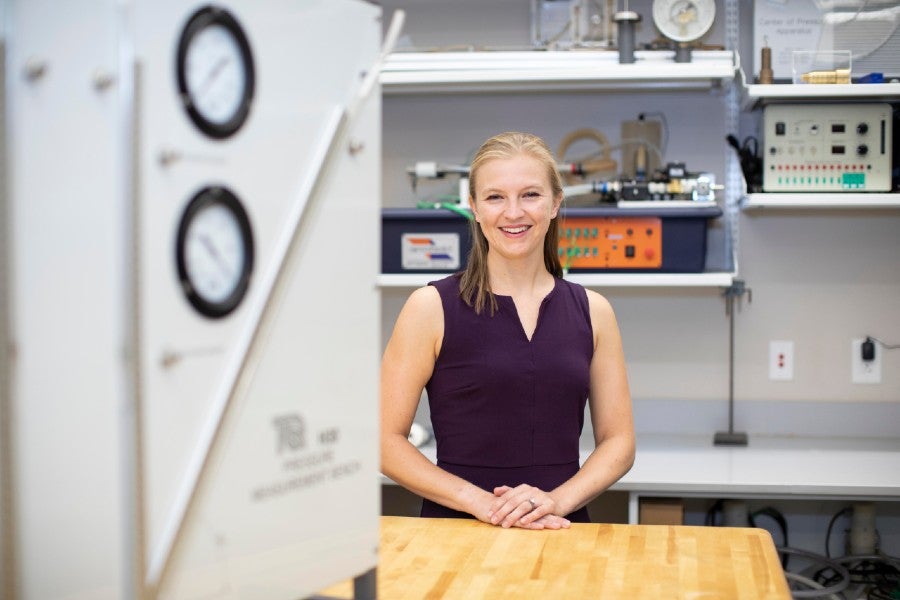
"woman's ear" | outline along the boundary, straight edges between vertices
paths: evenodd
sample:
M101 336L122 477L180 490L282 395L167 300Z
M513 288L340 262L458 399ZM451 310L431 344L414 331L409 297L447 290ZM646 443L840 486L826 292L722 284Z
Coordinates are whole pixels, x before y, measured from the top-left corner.
M480 222L475 208L475 202L473 197L469 195L469 205L471 212L472 210L473 217L476 223Z
M563 193L559 193L554 199L551 212L551 218L556 218L559 212L560 207L564 198Z

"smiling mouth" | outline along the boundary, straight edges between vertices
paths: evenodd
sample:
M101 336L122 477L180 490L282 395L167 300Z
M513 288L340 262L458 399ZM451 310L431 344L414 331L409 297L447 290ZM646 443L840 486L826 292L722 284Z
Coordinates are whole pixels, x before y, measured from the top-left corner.
M517 234L522 233L528 230L531 227L527 225L521 225L523 226L511 227L501 227L501 230L507 233L513 234Z

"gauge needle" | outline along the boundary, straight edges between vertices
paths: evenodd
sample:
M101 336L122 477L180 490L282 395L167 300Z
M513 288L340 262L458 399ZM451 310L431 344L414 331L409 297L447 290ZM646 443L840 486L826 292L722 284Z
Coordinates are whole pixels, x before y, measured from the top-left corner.
M227 55L221 57L212 68L202 86L198 90L197 97L202 97L228 63L232 60Z
M208 235L200 235L200 241L214 259L215 261L226 275L231 275L231 270Z

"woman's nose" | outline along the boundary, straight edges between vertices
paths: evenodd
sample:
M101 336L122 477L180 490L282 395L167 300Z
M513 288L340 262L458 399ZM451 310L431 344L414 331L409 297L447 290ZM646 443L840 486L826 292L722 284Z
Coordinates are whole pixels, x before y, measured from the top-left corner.
M517 217L523 214L522 203L517 199L512 197L506 204L505 210L505 214L508 218L513 217Z

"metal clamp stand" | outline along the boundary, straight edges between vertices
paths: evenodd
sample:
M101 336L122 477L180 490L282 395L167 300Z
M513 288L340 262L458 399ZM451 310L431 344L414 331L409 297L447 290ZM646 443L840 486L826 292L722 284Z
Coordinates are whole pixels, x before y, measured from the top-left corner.
M741 296L746 292L748 296L748 302L752 302L752 291L746 287L744 281L735 279L730 287L723 292L726 300L726 315L729 319L729 386L728 409L728 430L716 432L714 436L714 445L745 446L749 443L746 432L734 432L734 322L735 318L734 299Z

